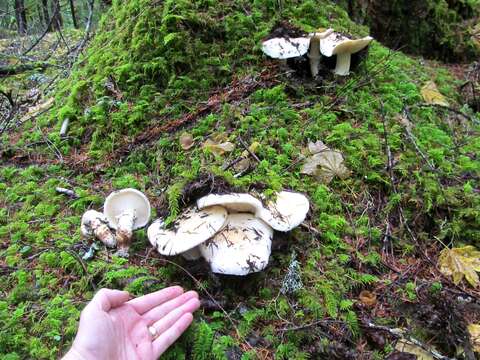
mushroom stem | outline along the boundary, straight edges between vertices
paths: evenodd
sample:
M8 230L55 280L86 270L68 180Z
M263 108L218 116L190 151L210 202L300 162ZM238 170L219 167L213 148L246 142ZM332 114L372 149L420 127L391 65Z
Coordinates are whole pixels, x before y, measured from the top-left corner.
M116 240L114 236L110 230L108 226L108 222L105 216L101 213L97 211L93 210L89 210L82 215L81 226L81 233L86 239L93 236L109 247L114 247L116 244Z
M316 34L310 39L310 46L309 51L307 55L309 59L311 74L314 79L318 74L321 56L320 53L320 42L321 36Z
M198 247L195 247L182 253L181 254L182 257L189 261L193 261L197 260L202 257L201 256L200 249L199 251Z
M118 247L118 255L123 256L128 256L128 251L131 241L133 233L134 224L136 219L135 210L133 209L127 209L117 217L117 233L116 235Z
M342 76L345 76L349 74L351 59L351 54L349 53L339 53L341 54L337 54L337 59L335 71L335 74Z

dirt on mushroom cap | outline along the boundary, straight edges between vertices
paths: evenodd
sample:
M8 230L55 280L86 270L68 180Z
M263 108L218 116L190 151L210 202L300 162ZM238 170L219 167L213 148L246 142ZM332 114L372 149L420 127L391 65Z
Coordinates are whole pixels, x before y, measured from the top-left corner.
M189 250L206 241L218 232L225 225L227 217L227 211L223 207L217 206L213 206L200 210L195 207L191 207L175 220L170 229L166 227L164 221L161 219L156 220L148 229L147 234L150 242L157 250L160 254L170 256L177 255Z
M269 258L271 251L271 243L273 236L273 229L261 220L248 213L238 213L228 215L227 223L224 229L217 234L211 239L199 246L200 251L205 259L209 262L212 272L231 275L245 275L263 270L268 264Z

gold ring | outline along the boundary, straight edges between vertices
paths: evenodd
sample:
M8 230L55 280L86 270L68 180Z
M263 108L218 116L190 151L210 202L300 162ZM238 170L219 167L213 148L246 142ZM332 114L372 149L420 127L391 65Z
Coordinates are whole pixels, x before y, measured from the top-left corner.
M148 329L148 331L153 339L156 339L158 336L157 330L153 326L149 326Z

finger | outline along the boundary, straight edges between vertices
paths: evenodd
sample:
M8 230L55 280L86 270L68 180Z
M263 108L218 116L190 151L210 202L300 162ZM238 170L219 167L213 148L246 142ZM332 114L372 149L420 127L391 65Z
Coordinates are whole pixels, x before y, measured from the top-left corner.
M181 306L175 309L170 312L164 317L152 325L160 336L171 328L184 314L188 313L192 313L198 309L200 305L200 301L196 298L191 299Z
M179 286L173 286L133 299L126 303L130 305L138 312L136 313L142 314L165 302L170 300L182 294L184 290Z
M165 352L171 344L175 342L183 333L189 326L193 320L193 315L190 313L185 313L181 318L176 321L174 325L161 335L152 343L154 355L157 358Z
M189 291L171 300L148 311L142 316L147 320L149 324L153 324L157 321L161 319L174 309L178 308L184 304L191 299L195 298L198 299L198 294L194 291Z
M95 295L92 299L89 305L98 307L104 311L108 311L113 308L117 307L129 300L130 296L128 292L124 291L101 288Z

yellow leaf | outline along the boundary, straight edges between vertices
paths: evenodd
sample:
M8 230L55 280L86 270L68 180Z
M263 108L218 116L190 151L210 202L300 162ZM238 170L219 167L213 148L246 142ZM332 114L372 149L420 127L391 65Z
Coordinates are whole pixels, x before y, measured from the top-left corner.
M467 328L470 336L471 343L475 352L480 353L480 324L469 324Z
M479 283L479 278L477 272L480 272L480 252L474 246L467 246L463 247L450 249L446 248L441 251L438 261L440 271L445 275L453 277L453 283L458 284L464 277L471 286L476 287Z
M433 81L429 81L422 87L421 92L422 96L427 104L434 104L444 106L449 106L449 104L445 97L439 92L437 87L436 85Z
M203 144L203 148L204 148L217 155L222 155L226 153L226 152L230 152L234 150L235 146L233 143L229 142L217 143L211 139L207 139Z

